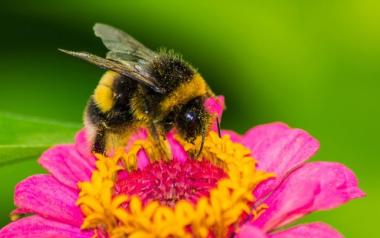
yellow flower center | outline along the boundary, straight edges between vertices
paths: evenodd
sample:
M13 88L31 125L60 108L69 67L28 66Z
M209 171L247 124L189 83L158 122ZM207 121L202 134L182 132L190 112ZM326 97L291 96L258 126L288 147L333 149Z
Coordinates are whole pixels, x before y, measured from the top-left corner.
M240 144L232 142L228 135L221 138L212 131L206 138L202 154L197 160L202 161L206 160L223 169L228 176L219 180L215 187L211 189L208 196L202 196L194 203L187 200L181 200L171 206L152 200L144 204L141 198L135 195L115 194L115 185L119 171L137 170L137 152L142 148L146 149L147 154L152 156L154 152L153 144L148 141L137 141L127 153L120 149L114 156L109 158L101 155L97 155L96 167L89 182L83 182L79 183L80 192L77 204L82 208L85 218L81 229L95 229L95 236L99 233L106 234L113 238L124 237L131 237L135 238L144 237L225 237L241 220L244 215L252 215L257 216L262 213L262 205L259 210L252 211L252 207L255 201L253 190L259 183L273 176L272 174L256 170L256 162L250 155L250 151ZM185 151L193 149L192 145L184 144ZM152 163L157 162L150 157Z

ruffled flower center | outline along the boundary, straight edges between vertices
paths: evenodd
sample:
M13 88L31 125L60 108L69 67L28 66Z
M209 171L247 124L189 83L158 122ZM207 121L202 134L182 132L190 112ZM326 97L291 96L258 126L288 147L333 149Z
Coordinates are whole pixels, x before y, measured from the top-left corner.
M161 205L165 205L170 207L174 207L176 203L182 200L190 201L194 204L202 196L208 196L212 188L215 188L217 183L221 178L226 177L226 173L220 168L207 161L188 160L184 162L174 161L162 161L150 164L143 170L136 170L129 173L120 173L116 182L115 189L116 194L136 195L142 200L144 204L151 201L159 201Z
M96 155L98 159L90 181L79 183L80 192L77 204L82 208L85 218L81 229L94 229L96 236L123 237L225 237L235 232L234 227L241 222L243 218L256 216L258 211L251 212L256 200L252 192L259 183L274 175L256 170L256 162L250 155L250 151L240 144L232 142L228 136L220 138L212 131L206 139L202 155L197 159L161 161L157 159L153 145L149 140L136 142L127 152L120 150L113 156L109 158L100 155ZM143 148L148 155L151 163L141 170L137 170L137 154ZM193 146L182 142L183 148L187 151L193 150Z

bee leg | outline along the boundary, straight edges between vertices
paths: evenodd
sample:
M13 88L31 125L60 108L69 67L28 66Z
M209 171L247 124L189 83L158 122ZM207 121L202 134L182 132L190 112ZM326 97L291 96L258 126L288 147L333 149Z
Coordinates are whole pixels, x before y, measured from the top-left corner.
M101 154L105 154L105 146L106 138L105 133L106 135L106 129L103 127L101 127L97 129L95 139L93 145L92 152Z
M166 160L170 159L170 155L166 148L166 146L163 139L159 138L161 137L157 129L157 128L154 123L151 123L150 126L150 132L157 149L159 151L159 155L165 156L164 157L165 161Z
M206 130L202 130L202 135L201 139L202 139L201 141L200 148L196 156L197 159L201 154L204 146L204 145L206 134Z

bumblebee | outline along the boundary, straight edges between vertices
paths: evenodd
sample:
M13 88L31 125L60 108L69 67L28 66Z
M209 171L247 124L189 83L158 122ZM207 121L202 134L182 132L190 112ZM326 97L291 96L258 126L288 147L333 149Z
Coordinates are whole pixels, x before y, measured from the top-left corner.
M147 128L152 139L157 142L158 148L162 148L165 134L174 128L182 140L193 143L200 140L199 153L202 149L205 136L208 132L213 119L209 112L205 109L204 103L207 98L214 96L214 94L200 74L180 56L171 51L163 50L156 52L149 49L126 33L109 25L97 23L93 28L96 36L100 38L108 50L106 59L87 52L77 52L59 49L63 52L96 65L107 70L100 80L98 85L89 100L84 113L84 122L93 152L105 154L109 149L126 144L131 134L138 128L142 127Z

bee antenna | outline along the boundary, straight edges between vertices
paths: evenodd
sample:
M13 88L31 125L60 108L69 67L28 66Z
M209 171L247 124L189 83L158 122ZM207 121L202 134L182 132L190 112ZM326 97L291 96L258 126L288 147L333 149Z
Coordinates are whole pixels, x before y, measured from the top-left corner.
M220 138L222 137L221 132L220 124L219 119L217 116L216 120L217 126L218 134Z
M196 157L199 157L203 149L205 141L206 131L205 129L202 129L202 139L199 151L198 152Z

